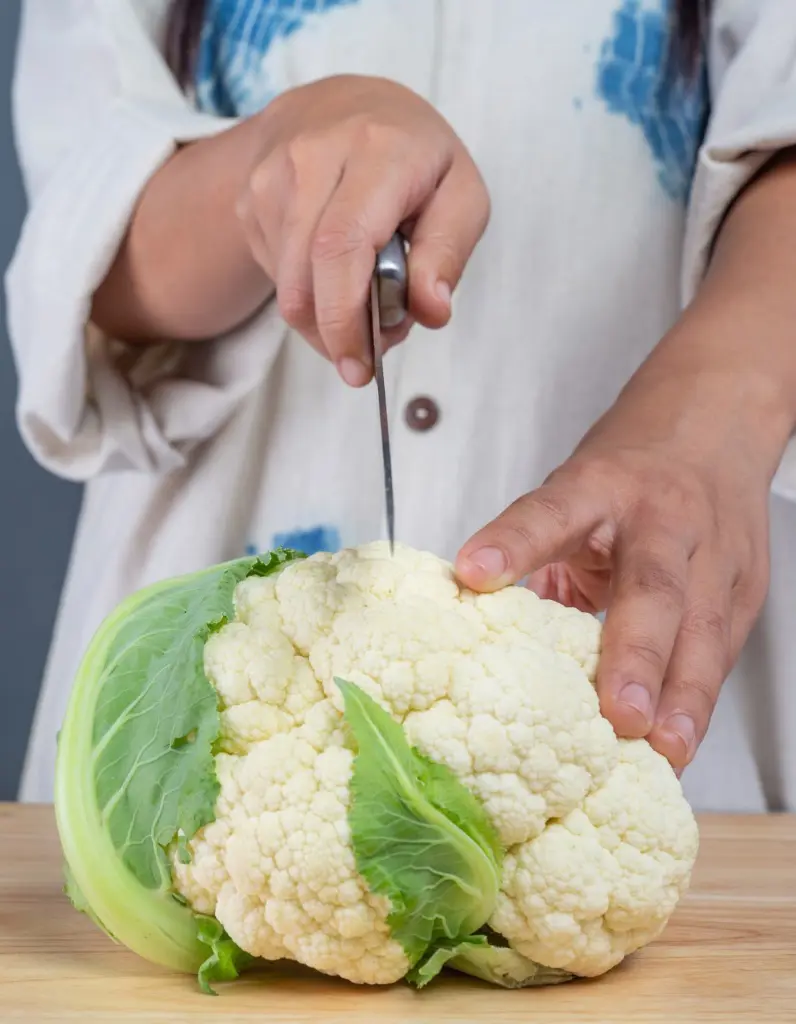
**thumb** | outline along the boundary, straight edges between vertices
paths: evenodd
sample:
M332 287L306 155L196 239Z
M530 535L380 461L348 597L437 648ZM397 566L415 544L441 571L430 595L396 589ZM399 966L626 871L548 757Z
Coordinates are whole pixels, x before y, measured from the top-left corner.
M464 585L478 592L493 591L515 583L551 563L563 560L578 550L603 519L603 511L600 505L567 486L548 484L518 500L465 544L456 561L456 575Z
M417 321L429 329L445 326L451 314L451 296L474 249L484 232L489 218L490 208L488 193L477 169L468 157L461 157L454 162L425 208L416 221L412 230L408 266L410 312Z

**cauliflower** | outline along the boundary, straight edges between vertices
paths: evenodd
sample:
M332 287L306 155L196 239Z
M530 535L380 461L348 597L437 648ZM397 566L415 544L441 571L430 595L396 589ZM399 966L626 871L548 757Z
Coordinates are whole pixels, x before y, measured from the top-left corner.
M62 734L55 801L73 901L132 949L172 968L200 969L201 983L232 977L252 959L289 959L360 984L387 984L405 977L423 986L445 965L506 986L543 984L602 974L660 934L688 885L698 846L697 825L672 769L645 741L619 741L600 711L593 683L600 646L600 622L515 586L486 596L460 589L448 564L429 554L377 544L304 560L287 551L229 564L150 589L131 599L100 629L81 670Z

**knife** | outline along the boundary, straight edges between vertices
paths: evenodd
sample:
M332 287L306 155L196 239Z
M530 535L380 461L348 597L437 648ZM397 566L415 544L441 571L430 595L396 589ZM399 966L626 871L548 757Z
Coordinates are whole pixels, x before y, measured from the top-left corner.
M407 285L407 273L405 241L400 234L396 233L386 247L378 253L371 283L370 300L370 314L374 373L377 387L382 448L387 529L391 555L394 553L395 533L394 493L389 429L383 368L383 345L382 330L398 326L406 317Z

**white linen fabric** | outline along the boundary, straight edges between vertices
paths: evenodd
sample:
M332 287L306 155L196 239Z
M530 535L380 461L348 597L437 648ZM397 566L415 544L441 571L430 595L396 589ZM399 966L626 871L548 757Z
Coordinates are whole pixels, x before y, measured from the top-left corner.
M147 583L281 542L313 550L370 541L383 532L380 450L374 394L345 389L329 366L283 324L274 305L230 336L202 344L131 350L89 323L90 297L110 264L143 187L178 144L223 130L289 87L339 72L382 75L402 82L430 99L459 132L482 170L493 198L493 218L455 297L453 322L439 333L417 330L388 360L399 539L451 558L467 536L563 461L695 293L723 214L750 176L777 150L796 143L796 17L791 0L717 0L705 75L689 82L664 74L669 12L666 0L300 0L208 0L195 95L182 95L161 57L168 0L25 0L15 91L15 121L31 208L7 280L10 331L20 378L18 413L21 434L37 459L56 474L88 484L20 792L23 800L51 800L56 738L79 659L99 622L123 596ZM772 495L774 582L760 623L723 693L708 739L683 782L697 809L748 811L796 807L796 646L793 640L796 573L796 453L788 450ZM409 401L422 394L436 401L441 417L431 431L412 431L403 414Z

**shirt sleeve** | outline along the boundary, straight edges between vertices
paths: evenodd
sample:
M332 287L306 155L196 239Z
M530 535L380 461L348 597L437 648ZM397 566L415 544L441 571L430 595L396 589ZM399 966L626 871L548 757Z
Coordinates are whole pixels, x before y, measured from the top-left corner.
M711 99L711 111L704 142L699 153L687 221L683 265L683 299L685 306L693 299L705 274L715 237L729 208L742 189L777 152L796 144L796 11L792 0L715 0L708 50L708 68ZM796 501L796 441L791 439L774 482L774 493Z
M796 144L796 12L791 0L715 0L708 44L708 67L711 110L704 141L699 153L692 190L683 261L683 298L686 305L692 300L703 278L716 234L732 202L754 175L780 150Z
M30 207L6 280L9 331L19 378L17 414L22 437L40 464L69 479L84 480L102 472L119 470L164 471L181 466L192 447L214 434L258 382L264 357L241 339L192 345L127 346L104 336L89 322L91 297L109 269L145 183L181 143L213 135L232 122L198 113L183 95L161 56L168 0L24 0L12 105L19 156Z

